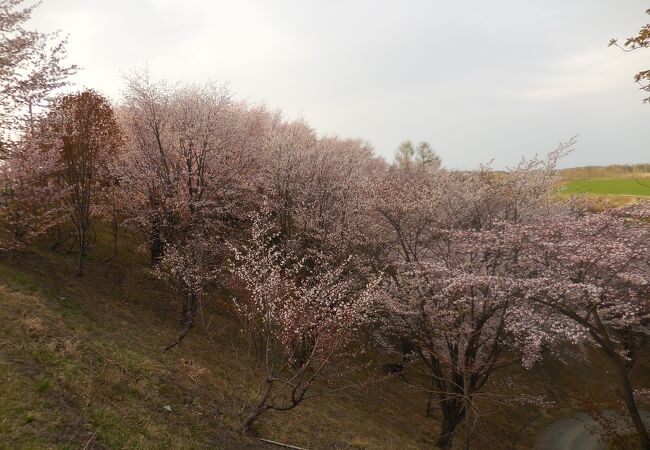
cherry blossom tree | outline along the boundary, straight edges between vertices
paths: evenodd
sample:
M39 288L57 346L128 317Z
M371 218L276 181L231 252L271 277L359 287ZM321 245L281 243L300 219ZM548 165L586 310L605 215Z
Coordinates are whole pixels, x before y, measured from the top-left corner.
M248 213L257 174L268 128L273 125L273 116L262 107L254 108L232 101L227 90L214 85L170 87L164 83L153 83L146 73L129 79L124 106L120 114L127 136L128 150L118 165L116 173L122 191L124 210L128 222L143 232L147 237L155 273L174 287L179 295L182 333L167 349L181 342L193 325L205 288L216 280L216 269L226 257L225 237L236 232Z
M558 321L557 314L550 316L528 307L525 296L529 288L524 267L520 267L518 255L522 250L521 235L517 227L503 224L486 231L439 230L435 248L424 261L396 263L390 272L392 276L384 284L382 302L385 312L383 328L385 335L408 340L414 350L411 357L420 360L428 370L431 380L430 392L437 398L442 417L441 431L437 444L440 448L450 448L455 428L465 420L466 427L470 426L469 414L476 408L474 400L482 394L487 383L494 372L520 360L525 367L530 367L540 358L543 347L559 341L559 334L549 335L547 328L562 329L563 321ZM466 429L466 440L470 430Z
M329 387L338 378L344 378L340 371L343 357L351 350L352 337L370 317L354 316L352 308L361 308L362 297L367 296L374 277L365 270L368 250L367 227L370 194L374 175L383 167L383 163L372 155L372 150L363 142L332 137L319 138L303 121L291 122L278 121L270 134L260 188L264 201L262 208L266 213L253 224L252 240L236 250L235 275L244 284L245 296L237 300L237 312L247 325L248 335L256 345L259 361L265 371L260 391L244 409L243 428L249 428L266 410L286 410L295 407L305 399L317 395L312 391L325 389L320 380ZM331 311L323 308L326 303ZM354 360L345 358L348 364Z
M67 66L63 62L66 56L66 40L61 38L59 33L45 33L29 30L25 27L37 5L24 6L24 0L1 0L0 5L0 128L0 155L6 154L17 141L18 135L25 131L34 133L38 114L46 104L51 92L67 84L67 78L76 72L76 65Z
M351 347L359 333L370 323L377 283L349 275L354 258L351 254L342 262L334 262L323 254L313 258L314 264L276 244L278 233L267 215L259 215L253 224L250 243L234 251L233 271L244 292L234 299L236 312L242 320L251 342L255 344L262 372L259 389L244 410L243 427L247 431L257 419L269 410L282 411L293 409L307 399L345 388L341 384L351 369L347 364L355 364Z
M67 84L67 78L76 72L77 67L63 64L66 53L66 40L60 38L59 33L40 33L26 27L36 5L25 6L23 0L1 0L0 5L0 170L2 174L0 217L3 247L16 249L61 221L60 208L56 207L57 194L48 183L49 177L57 164L56 158L41 151L41 146L36 135L38 121L53 91Z
M274 211L273 215L280 230L280 237L292 246L294 251L305 252L315 249L333 255L346 255L351 247L363 245L368 221L368 204L373 178L382 166L382 162L373 156L372 150L366 143L355 140L343 140L333 137L317 138L313 130L301 122L281 123L273 132L268 149L268 158L264 168L263 190L268 207Z
M555 204L548 195L557 179L554 163L570 148L571 142L561 145L545 159L524 160L514 169L506 173L496 173L487 168L471 172L438 171L434 176L420 171L388 170L377 188L376 209L379 219L376 232L383 236L388 247L387 272L392 276L385 281L383 339L390 349L390 338L409 342L414 350L409 357L418 359L427 369L431 378L430 392L438 397L442 418L441 432L437 444L441 448L450 448L455 428L464 420L466 425L465 437L469 440L469 416L476 396L480 394L493 372L515 361L510 355L518 353L526 367L537 361L543 343L556 342L563 333L551 334L545 327L562 329L563 321L541 315L524 300L527 291L526 266L520 265L519 256L524 244L520 227L527 223L534 223L563 206Z
M551 218L545 223L531 224L526 231L530 247L527 263L530 267L529 298L537 304L545 307L550 313L559 314L573 322L573 335L587 337L587 342L599 349L607 356L619 377L622 397L643 448L650 448L648 432L640 416L629 374L634 366L636 353L641 345L647 344L648 326L650 322L650 224L650 205L646 202L628 207L596 213L562 215Z
M46 231L64 220L65 214L61 207L61 198L62 192L54 188L50 182L51 177L58 169L59 160L55 155L44 151L32 141L25 138L21 141L16 143L14 150L0 165L1 181L2 185L0 193L0 249L9 250L18 250Z

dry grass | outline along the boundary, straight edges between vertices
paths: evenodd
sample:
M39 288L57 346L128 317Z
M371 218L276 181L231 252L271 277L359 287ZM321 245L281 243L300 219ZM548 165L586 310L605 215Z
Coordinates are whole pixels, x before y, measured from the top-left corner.
M100 255L110 254L110 245L100 242L93 248L85 277L75 277L73 256L43 250L24 253L10 263L0 264L0 317L4 318L0 332L0 448L84 448L120 448L264 448L257 439L237 433L237 408L245 399L249 379L246 358L242 357L243 342L223 300L225 293L216 293L207 300L199 325L180 347L167 353L159 350L177 334L176 313L171 293L148 274L143 257L130 251L133 242L121 241L120 260L110 263ZM306 402L288 413L270 414L259 422L255 429L259 436L312 449L416 449L433 447L438 429L438 420L425 417L426 394L412 385L426 382L410 367L405 382L395 378L365 385L342 396L326 396ZM536 431L551 417L525 406L503 406L501 400L511 393L506 378L493 382L494 398L485 399L474 435L481 448L531 448ZM549 363L529 372L516 368L502 375L524 384L533 392L544 391L558 403L557 415L571 406L571 382L577 391L586 388L607 397L604 379L590 376L589 366L575 358L566 365ZM358 379L375 380L380 374L371 368ZM388 361L386 355L369 355L375 366Z
M74 256L41 251L24 253L10 263L0 264L0 317L5 318L6 325L0 332L0 374L4 382L0 391L0 448L80 448L95 434L89 448L241 448L262 446L255 438L238 434L235 414L224 399L246 393L229 391L232 386L228 379L246 380L246 361L238 354L243 345L237 327L223 306L223 294L215 294L204 307L202 321L179 349L169 352L159 350L177 334L176 315L173 298L167 289L149 275L141 258L125 251L122 262L111 269L100 256L102 249L98 244L88 262L88 273L83 277L74 277ZM256 431L262 436L311 448L418 448L430 446L437 430L437 422L422 415L424 400L419 392L412 392L399 383L387 383L374 390L356 391L342 397L326 397L308 402L288 414L271 414L259 422Z
M636 164L634 165L620 165L598 166L590 166L570 168L561 170L562 177L566 181L571 181L594 178L624 178L631 177L633 178L650 176L650 164Z

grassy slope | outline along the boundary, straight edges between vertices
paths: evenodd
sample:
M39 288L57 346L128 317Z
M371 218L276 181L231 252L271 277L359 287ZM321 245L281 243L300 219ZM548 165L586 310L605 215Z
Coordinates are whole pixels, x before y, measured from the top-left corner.
M164 353L159 348L172 339L177 331L171 293L147 274L143 259L121 248L122 264L111 266L100 258L109 251L101 245L93 250L86 277L74 277L74 256L43 250L27 252L0 266L0 448L81 448L89 442L88 448L260 448L260 442L234 432L236 396L229 380L245 380L245 365L236 357L243 345L237 335L237 326L222 306L223 296L214 295L199 325L178 350ZM323 397L304 404L291 412L271 415L260 421L255 431L261 436L310 448L432 448L438 428L437 419L424 417L425 398L421 390L409 386L419 378L411 368L404 382L393 378L342 397ZM592 377L590 367L571 359L569 366L550 361L529 372L514 368L493 382L492 392L508 394L507 378L524 381L530 393L544 392L562 408L572 407L571 391L584 391L596 398L609 396L606 377ZM496 407L486 401L478 421L475 438L482 448L531 447L536 430L549 418L528 407ZM377 370L370 370L365 376L376 379ZM638 373L650 374L642 365Z
M0 448L82 447L95 431L100 430L92 441L97 448L204 448L209 447L234 448L260 444L257 440L236 434L233 401L229 380L244 379L245 367L236 357L241 346L232 318L218 308L206 309L203 321L180 348L170 352L161 352L160 347L172 340L177 330L170 292L148 275L141 260L133 267L111 268L99 260L89 261L87 276L74 277L73 256L41 251L27 253L0 265L0 316L3 320L0 336ZM425 406L421 394L396 383L382 383L378 390L353 392L350 396L318 399L288 413L272 415L260 422L256 431L264 437L306 446L325 448L348 445L364 448L429 447L437 430L437 421L418 414ZM171 405L171 413L163 408Z
M98 429L93 448L200 448L215 444L229 448L229 434L207 418L211 415L213 389L205 382L194 383L182 356L157 352L156 341L168 339L155 316L148 316L136 307L129 307L122 302L108 301L103 292L89 288L85 279L66 278L67 265L41 266L40 258L33 257L28 261L20 261L50 272L52 283L40 284L41 280L16 269L16 264L1 266L2 282L11 286L0 291L0 316L4 318L0 338L0 376L0 443L11 448L80 448ZM165 404L173 407L171 414L164 409Z

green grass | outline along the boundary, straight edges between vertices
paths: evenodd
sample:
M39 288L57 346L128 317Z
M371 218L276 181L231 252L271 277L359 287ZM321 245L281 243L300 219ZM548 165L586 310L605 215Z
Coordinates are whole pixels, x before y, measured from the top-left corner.
M567 193L585 193L611 195L649 196L650 196L650 177L643 178L597 178L572 181L565 184L563 189Z

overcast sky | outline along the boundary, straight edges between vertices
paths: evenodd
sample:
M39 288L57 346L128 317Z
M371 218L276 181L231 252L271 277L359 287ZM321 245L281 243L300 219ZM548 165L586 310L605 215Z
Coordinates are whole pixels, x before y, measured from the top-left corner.
M644 14L649 2L640 0L465 0L461 1L441 0L264 0L242 1L200 0L45 0L34 16L35 26L44 31L61 29L69 35L69 61L84 67L74 80L81 86L93 87L118 101L122 85L121 74L146 63L155 77L173 80L228 82L235 96L281 109L288 118L304 117L319 133L367 139L379 153L390 158L395 147L405 139L430 141L447 167L466 168L494 159L496 168L513 165L520 157L545 153L560 141L579 134L577 150L564 161L563 166L620 163L650 162L650 106L641 104L642 94L633 83L633 73L650 67L650 50L627 54L606 46L610 38L632 36L650 18Z

